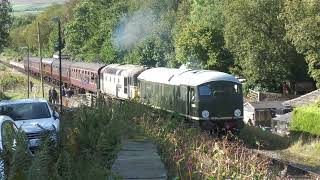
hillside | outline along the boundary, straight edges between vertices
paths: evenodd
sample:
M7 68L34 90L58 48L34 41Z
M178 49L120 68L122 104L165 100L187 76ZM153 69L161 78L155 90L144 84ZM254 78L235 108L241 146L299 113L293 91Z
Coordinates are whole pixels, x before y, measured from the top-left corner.
M26 13L30 13L35 14L39 13L43 11L50 5L54 3L63 3L66 1L64 0L11 0L12 5L15 17L16 16L20 16Z
M65 0L11 0L11 3L14 4L40 4L38 3L45 4L58 3L65 2Z

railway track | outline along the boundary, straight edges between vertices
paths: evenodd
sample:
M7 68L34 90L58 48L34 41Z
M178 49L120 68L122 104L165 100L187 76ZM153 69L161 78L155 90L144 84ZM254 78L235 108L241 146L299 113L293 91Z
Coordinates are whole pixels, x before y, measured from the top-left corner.
M281 170L279 174L277 175L281 177L281 178L298 179L315 179L320 180L320 169L313 168L309 167L282 159L278 157L279 156L274 153L269 151L264 151L253 149L250 150L253 151L253 152L270 159L273 167L276 167Z
M15 66L14 66L11 64L7 62L0 60L0 64L2 64L10 68L14 69L19 72L27 76L28 74L25 70L19 67ZM60 86L57 85L44 80L43 82L47 85L57 88ZM34 75L30 73L29 75L31 75L29 76L40 81L40 77L36 76L34 76Z

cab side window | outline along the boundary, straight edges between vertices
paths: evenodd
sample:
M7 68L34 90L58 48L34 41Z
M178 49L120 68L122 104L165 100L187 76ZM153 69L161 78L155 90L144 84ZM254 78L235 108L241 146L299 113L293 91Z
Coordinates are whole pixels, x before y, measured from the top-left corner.
M202 96L211 96L212 94L212 92L210 88L206 85L203 85L198 88L199 90L199 95Z

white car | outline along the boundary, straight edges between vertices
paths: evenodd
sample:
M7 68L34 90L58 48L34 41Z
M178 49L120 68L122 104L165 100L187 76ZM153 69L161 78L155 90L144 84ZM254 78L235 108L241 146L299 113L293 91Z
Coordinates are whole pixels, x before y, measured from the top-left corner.
M29 140L29 146L32 150L32 148L37 148L39 145L41 137L45 133L49 132L54 134L54 140L57 140L57 132L59 132L60 125L59 114L51 109L48 103L45 99L23 99L21 100L16 100L0 101L0 115L8 116L12 118L18 128L23 130L27 136Z

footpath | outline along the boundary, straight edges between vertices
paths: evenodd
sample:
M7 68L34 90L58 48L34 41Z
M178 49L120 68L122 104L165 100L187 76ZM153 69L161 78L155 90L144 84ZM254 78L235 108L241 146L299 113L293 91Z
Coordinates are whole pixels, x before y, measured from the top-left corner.
M117 174L126 180L132 179L151 180L166 180L167 176L165 168L157 152L157 148L155 144L154 144L149 140L144 139L142 140L134 140L128 139L130 140L126 140L122 143L122 147L119 152L116 160L112 167L112 172Z

